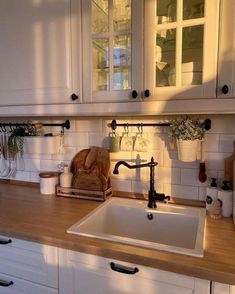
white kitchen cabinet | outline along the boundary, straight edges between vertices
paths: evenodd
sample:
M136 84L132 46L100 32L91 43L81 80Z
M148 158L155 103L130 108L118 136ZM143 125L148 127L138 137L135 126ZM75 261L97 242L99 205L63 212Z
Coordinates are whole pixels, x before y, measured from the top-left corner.
M3 294L58 294L58 290L33 283L20 279L11 276L5 275L0 273L0 293ZM10 285L8 286L1 286L1 284L5 284L3 283Z
M0 106L7 105L33 105L44 104L75 103L79 100L81 92L80 79L80 57L80 11L79 0L48 0L44 1L30 0L2 0L0 3L0 34L1 38L0 55L1 60L0 73ZM75 101L70 98L72 93L74 97Z
M212 294L235 294L235 286L225 284L214 282L213 281L212 288Z
M82 4L83 30L83 74L84 102L107 102L135 100L132 95L137 94L140 99L166 100L216 97L217 59L217 49L219 18L219 1L199 0L150 0L142 1L128 0L124 1L112 0L83 0Z
M136 100L132 98L132 91L135 90L139 98L142 87L143 65L143 39L143 17L142 13L143 7L143 0L82 0L83 64L83 91L84 102L108 102Z
M235 1L231 0L221 0L221 19L220 24L219 47L219 57L218 80L218 89L217 93L218 97L225 98L235 97Z
M151 294L163 293L166 294L209 294L209 281L197 279L174 273L164 271L134 264L130 264L125 262L113 260L101 257L60 249L59 252L60 274L59 286L60 294L74 293L79 294L88 294L92 293L101 294L133 294L131 293L140 294L146 293ZM118 272L111 269L111 262L115 268L122 269L128 272L132 272L132 274L127 274Z
M216 98L217 60L218 33L219 19L219 1L215 0L145 0L145 6L144 41L145 49L144 88L150 90L151 96L154 100L170 100L181 99L204 98Z
M32 242L25 241L17 239L0 236L0 293L30 293L34 294L49 293L47 294L58 293L58 271L57 248Z

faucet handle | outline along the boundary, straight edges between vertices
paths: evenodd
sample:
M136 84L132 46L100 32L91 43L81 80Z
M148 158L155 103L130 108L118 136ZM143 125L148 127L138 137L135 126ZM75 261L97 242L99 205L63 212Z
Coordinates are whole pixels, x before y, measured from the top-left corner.
M163 203L168 204L168 203L170 200L170 196L165 196L165 200L164 198Z

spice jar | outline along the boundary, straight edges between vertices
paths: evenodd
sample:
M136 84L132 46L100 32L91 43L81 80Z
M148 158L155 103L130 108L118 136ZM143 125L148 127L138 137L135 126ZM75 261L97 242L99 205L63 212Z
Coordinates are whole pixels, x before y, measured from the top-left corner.
M58 180L59 172L41 172L40 174L39 172L40 182L40 193L43 194L55 194L56 192L56 185L58 184Z

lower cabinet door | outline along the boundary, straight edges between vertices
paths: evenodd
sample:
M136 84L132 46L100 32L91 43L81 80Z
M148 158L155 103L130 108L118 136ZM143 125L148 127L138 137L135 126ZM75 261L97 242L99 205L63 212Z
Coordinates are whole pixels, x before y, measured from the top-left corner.
M197 279L178 274L147 267L109 259L82 253L78 253L61 249L59 252L60 273L59 274L59 288L60 294L146 294L209 294L209 281Z
M0 293L3 294L58 294L58 290L47 287L33 283L20 279L11 276L5 275L0 273Z
M215 282L213 282L212 293L213 294L235 294L235 286L230 285L226 284L219 283Z

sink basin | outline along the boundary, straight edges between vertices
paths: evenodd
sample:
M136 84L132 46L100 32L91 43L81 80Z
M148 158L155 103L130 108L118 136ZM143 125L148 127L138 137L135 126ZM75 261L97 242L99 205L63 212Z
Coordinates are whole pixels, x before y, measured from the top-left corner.
M173 252L183 254L201 257L203 256L203 247L205 219L206 212L204 208L199 208L176 205L169 205L161 203L157 203L157 209L151 209L147 208L147 202L130 199L125 199L112 197L75 224L70 227L67 231L69 233L96 238L114 241L134 245Z

